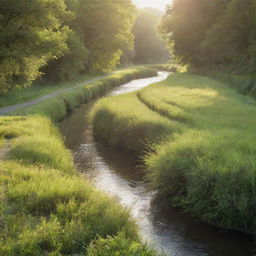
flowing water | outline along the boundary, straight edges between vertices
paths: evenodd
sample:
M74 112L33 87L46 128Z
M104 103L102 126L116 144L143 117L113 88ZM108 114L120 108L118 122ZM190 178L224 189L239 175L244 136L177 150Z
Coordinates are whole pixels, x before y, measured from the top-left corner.
M86 178L91 180L97 188L113 196L118 198L121 204L129 208L139 227L141 237L160 251L173 256L204 256L208 255L217 256L251 256L256 255L255 246L251 238L240 234L225 231L217 229L202 223L196 219L186 215L175 209L166 209L161 206L154 199L154 193L147 190L143 180L143 176L140 170L137 168L133 157L125 152L111 148L94 140L92 132L92 128L89 123L88 115L94 103L83 105L79 108L73 111L68 117L64 119L60 125L67 147L71 149L74 155L75 162L79 170L84 174ZM157 77L136 80L118 87L111 91L107 96L112 96L126 93L137 90L153 83L163 80L168 76L168 72L159 72Z

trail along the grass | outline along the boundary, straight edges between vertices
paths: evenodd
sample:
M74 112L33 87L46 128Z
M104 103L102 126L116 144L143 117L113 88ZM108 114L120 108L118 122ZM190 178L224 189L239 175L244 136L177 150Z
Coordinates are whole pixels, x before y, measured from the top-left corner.
M10 113L24 108L38 104L50 98L52 98L61 94L65 92L71 91L71 90L79 88L83 86L97 81L103 78L105 76L99 76L92 79L84 81L80 83L75 86L57 90L51 93L37 98L30 101L28 101L21 103L0 108L0 116L2 115L6 115L10 114Z

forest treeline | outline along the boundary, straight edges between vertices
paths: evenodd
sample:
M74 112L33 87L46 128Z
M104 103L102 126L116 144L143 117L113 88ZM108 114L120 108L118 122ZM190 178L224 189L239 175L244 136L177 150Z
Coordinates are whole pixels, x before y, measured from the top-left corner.
M43 76L45 79L53 81L69 80L81 73L86 73L92 71L109 71L114 69L119 63L122 55L126 56L126 63L135 59L134 40L138 50L144 48L137 44L145 44L140 39L136 40L136 32L139 37L143 28L140 21L143 12L138 12L130 0L54 0L22 0L0 0L0 93L7 91L15 86L29 86L34 81ZM147 40L152 40L153 46L149 46L146 55L151 54L149 49L160 47L160 52L164 47L157 33L157 28L160 18L152 18L150 31ZM145 56L137 58L138 62L155 62L154 56L159 56L156 49L154 55L149 57ZM143 20L147 22L153 17L152 13ZM136 27L133 26L137 18Z
M174 0L172 5L167 10L162 26L162 31L167 35L170 44L174 51L175 55L181 63L188 64L193 67L207 67L213 69L220 69L228 71L234 71L239 74L252 74L255 72L256 54L256 1L251 0Z
M132 37L131 29L135 18L135 9L130 0L106 0L102 1L98 0L22 0L1 0L0 15L0 26L1 31L0 36L0 79L2 90L15 85L27 85L36 79L44 72L47 78L56 79L66 79L76 75L79 72L90 69L111 69L117 62L122 50L131 47Z

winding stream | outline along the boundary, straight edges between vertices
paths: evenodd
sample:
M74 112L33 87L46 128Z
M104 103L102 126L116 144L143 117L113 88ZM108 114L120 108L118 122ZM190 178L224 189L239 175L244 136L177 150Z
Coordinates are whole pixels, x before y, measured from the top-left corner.
M168 255L177 256L204 256L208 255L219 256L251 256L256 255L256 248L252 239L241 234L223 231L204 224L195 219L181 213L174 209L164 209L153 200L154 192L148 192L143 182L143 177L139 169L135 167L134 158L125 152L108 147L94 140L91 127L88 120L88 115L94 103L92 103L83 105L68 115L62 122L60 126L67 147L73 151L75 162L79 170L101 190L108 193L112 196L117 197L123 205L131 209L131 213L139 225L140 232L143 239ZM122 94L137 90L153 83L163 80L168 76L168 72L159 72L157 77L136 80L118 87L111 91L108 96Z

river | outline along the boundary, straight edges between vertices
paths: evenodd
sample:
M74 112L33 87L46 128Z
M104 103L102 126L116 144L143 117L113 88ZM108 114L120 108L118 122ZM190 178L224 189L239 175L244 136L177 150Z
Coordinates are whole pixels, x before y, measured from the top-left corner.
M176 209L166 209L159 205L154 199L154 192L149 192L143 181L143 176L141 170L137 167L133 156L120 150L114 149L103 144L95 141L89 121L88 115L95 101L90 103L82 105L70 113L60 124L61 131L65 139L66 146L73 152L75 163L79 171L99 189L118 199L122 205L129 208L138 225L142 239L157 248L161 252L165 252L167 255L176 256L251 256L256 255L256 248L252 238L242 234L225 231L215 228L203 223L196 219L182 213ZM112 96L131 92L142 88L156 82L166 79L169 74L166 72L158 72L158 76L150 78L136 80L113 89L107 96Z

